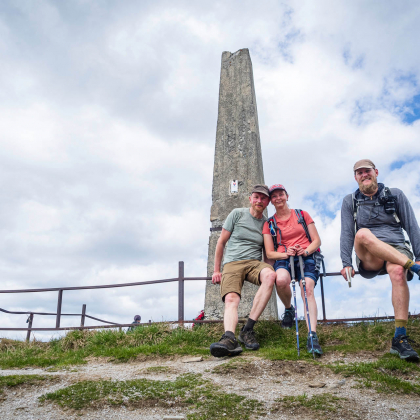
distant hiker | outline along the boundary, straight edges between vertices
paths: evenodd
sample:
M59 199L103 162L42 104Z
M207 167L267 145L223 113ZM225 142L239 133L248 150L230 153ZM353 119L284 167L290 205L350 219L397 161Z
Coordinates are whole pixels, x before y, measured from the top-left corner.
M210 347L211 354L216 357L233 356L242 352L242 348L235 337L235 331L238 321L238 308L241 297L241 291L245 280L246 280L260 287L254 298L252 308L246 325L242 328L238 338L240 342L244 344L246 349L259 350L259 344L256 339L253 327L266 306L271 296L275 280L275 275L272 265L262 261L263 249L263 242L262 227L267 219L263 213L269 202L269 191L267 185L255 185L249 198L251 207L234 209L227 217L216 247L214 265L214 272L212 278L213 284L221 283L221 297L225 304L224 319L224 327L225 331L219 342L213 343ZM223 272L220 272L222 257L224 258ZM223 257L223 253L227 243L226 251Z
M128 331L134 331L135 328L139 326L140 325L136 325L136 324L140 324L141 322L141 316L139 315L135 315L134 317L134 321L132 323L133 325L128 328Z
M263 231L265 251L268 258L275 261L274 268L276 272L276 287L278 295L285 307L285 311L282 318L282 328L291 328L295 322L295 311L291 303L292 295L290 287L291 277L290 256L302 256L304 263L304 272L311 325L314 353L319 355L323 353L316 333L317 317L317 306L314 294L314 289L319 278L321 262L322 257L318 251L321 241L316 228L314 222L306 211L290 209L287 203L289 196L284 186L280 184L275 184L269 189L271 202L277 211L264 225ZM302 283L298 257L294 259L295 271L301 290L302 299L305 305ZM308 352L312 354L312 348L308 332L307 347ZM306 324L308 324L305 313Z
M395 332L390 353L398 354L400 358L412 361L420 360L418 354L412 349L406 332L409 304L409 291L407 280L413 279L413 273L420 274L420 230L410 203L402 191L396 188L387 188L381 183L377 183L378 170L372 161L364 159L355 163L353 168L355 179L360 187L352 194L347 195L343 200L341 212L341 237L340 244L343 267L341 273L346 280L346 269L349 268L354 276L354 271L352 263L352 251L354 245L356 256L356 263L361 276L368 279L388 273L392 283L392 303L394 308L395 322ZM404 236L403 229L406 231L413 247L417 262L413 262L413 254Z

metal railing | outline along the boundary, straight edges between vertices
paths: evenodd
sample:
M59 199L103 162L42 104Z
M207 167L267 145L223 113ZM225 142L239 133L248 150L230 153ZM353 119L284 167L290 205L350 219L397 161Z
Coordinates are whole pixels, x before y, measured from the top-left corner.
M0 308L0 312L11 314L24 314L29 315L27 320L28 328L8 328L0 327L0 331L27 331L27 340L29 342L31 331L58 331L105 328L120 328L133 326L133 323L126 324L116 323L91 316L86 313L86 304L82 305L82 314L62 313L63 291L88 290L140 286L154 284L174 282L178 282L178 321L167 321L162 323L214 323L223 322L220 320L184 320L184 281L194 281L211 280L211 277L185 277L184 272L184 262L180 261L178 265L178 277L167 279L128 283L104 285L67 287L35 289L0 290L0 294L33 293L49 292L54 291L58 292L57 307L57 313L28 311L24 312L18 311L10 311ZM360 322L362 321L394 319L393 316L355 318L327 319L326 314L324 292L324 275L321 273L320 278L322 309L323 318L317 322L327 323L338 322ZM34 315L49 316L56 316L56 324L55 328L32 328ZM61 327L61 316L76 316L81 317L80 327ZM105 325L89 326L84 326L86 318L105 323ZM340 272L325 273L325 277L341 276ZM148 323L141 323L136 325L148 325L151 321ZM420 314L409 316L419 318Z

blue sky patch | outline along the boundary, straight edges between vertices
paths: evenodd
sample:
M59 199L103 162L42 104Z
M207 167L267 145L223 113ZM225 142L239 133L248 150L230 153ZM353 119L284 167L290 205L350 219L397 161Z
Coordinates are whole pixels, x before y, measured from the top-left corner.
M404 165L417 160L420 160L420 157L415 157L411 158L408 158L404 160L399 160L395 161L390 165L390 169L391 171L399 169L404 166Z
M316 193L306 197L304 199L312 202L314 207L321 215L330 219L334 219L337 213L341 207L342 199L337 200L337 196L332 194L322 194Z
M405 111L403 114L403 121L408 124L412 124L416 120L420 119L420 94L415 96L409 101L405 102L404 107Z

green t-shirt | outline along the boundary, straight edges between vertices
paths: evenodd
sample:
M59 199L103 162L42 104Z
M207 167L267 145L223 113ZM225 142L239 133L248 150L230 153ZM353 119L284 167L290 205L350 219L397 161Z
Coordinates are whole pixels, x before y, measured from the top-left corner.
M236 208L228 216L223 226L223 228L232 233L227 243L223 261L224 264L235 261L253 259L262 260L263 237L262 233L263 225L267 219L264 215L260 220L252 216L249 208Z

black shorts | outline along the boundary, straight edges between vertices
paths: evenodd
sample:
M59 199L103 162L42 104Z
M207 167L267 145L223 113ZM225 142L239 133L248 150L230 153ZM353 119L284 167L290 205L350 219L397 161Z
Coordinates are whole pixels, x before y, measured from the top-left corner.
M382 268L376 271L370 271L363 268L363 263L356 254L356 263L358 268L359 274L363 277L367 279L371 279L379 275L383 275L387 274L386 265L386 260ZM404 245L389 244L400 252L405 255L413 261L414 256L409 247ZM407 281L413 280L413 273L408 269L407 276Z

